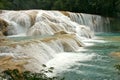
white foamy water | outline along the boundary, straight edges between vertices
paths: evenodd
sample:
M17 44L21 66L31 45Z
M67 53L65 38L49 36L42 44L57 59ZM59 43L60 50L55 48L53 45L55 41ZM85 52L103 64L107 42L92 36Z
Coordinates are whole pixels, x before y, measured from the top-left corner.
M23 33L24 34L12 35L6 37L23 37L27 36L27 35Z
M53 74L49 74L49 76L53 76L57 74L61 73L65 71L69 71L72 66L79 63L77 62L80 61L78 62L83 61L91 61L93 57L94 58L96 55L95 54L91 54L87 55L89 54L79 53L67 53L63 52L59 54L56 54L54 58L46 63L47 67L51 67L51 66L55 68L54 73Z
M69 71L71 67L81 61L90 61L97 55L95 54L86 54L78 51L85 51L87 50L82 47L86 46L90 46L94 45L93 41L94 42L104 43L104 41L89 39L94 37L94 31L104 31L105 28L103 27L104 23L105 20L107 20L105 23L106 26L109 22L108 17L107 19L103 18L100 16L86 14L78 13L74 13L68 12L69 17L59 11L55 11L37 10L31 10L13 11L8 11L6 10L5 12L0 14L0 18L4 20L8 23L7 29L8 38L13 39L11 38L16 38L16 41L13 41L11 45L9 42L5 46L0 46L0 52L2 52L0 56L11 56L16 58L21 58L21 60L23 60L22 58L27 58L26 62L28 62L28 64L24 65L24 69L32 71L35 72L39 72L41 69L41 64L45 64L49 67L55 67L54 74L51 75L55 75L64 71ZM17 38L21 40L17 42ZM29 39L28 36L32 36ZM33 38L37 36L40 36L36 38ZM45 36L43 37L41 39L41 36Z
M77 13L70 13L70 19L82 25L84 25L88 26L91 30L91 31L98 32L109 32L110 30L110 23L109 18L105 17L107 18L97 15L93 15L80 13L75 14Z
M86 37L89 38L93 37L94 34L93 33L89 28L89 27L84 26L86 25L81 25L76 22L72 21L68 16L66 16L59 11L53 11L37 10L31 10L31 13L30 10L26 11L5 11L5 12L0 14L0 18L4 20L8 23L8 30L7 32L8 36L11 35L25 34L28 36L45 35L53 35L58 32L62 31L70 33L75 33L79 35L80 36Z

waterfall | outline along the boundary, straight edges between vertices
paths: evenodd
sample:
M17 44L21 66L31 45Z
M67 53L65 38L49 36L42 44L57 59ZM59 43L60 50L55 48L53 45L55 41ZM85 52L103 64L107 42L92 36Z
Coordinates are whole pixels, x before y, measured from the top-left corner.
M90 27L91 30L95 32L109 32L110 30L110 23L109 18L105 17L107 18L101 16L88 14L78 13L73 13L69 12L69 16L71 20L77 22L78 24L85 25L89 27Z
M60 53L61 52L76 52L80 47L84 46L83 42L81 42L79 38L78 39L77 35L73 34L63 34L65 35L60 35L52 36L51 38L51 36L44 38L40 39L42 38L35 40L37 39L33 40L29 40L16 42L11 42L11 44L7 44L7 42L3 45L5 46L0 46L1 52L0 57L4 57L3 58L7 56L9 57L9 56L13 58L13 62L18 61L18 62L22 60L22 61L27 62L27 63L28 64L23 67L28 70L33 71L39 72L41 69L41 64L44 64L51 59L55 57L55 55ZM17 65L12 65L15 66Z
M31 11L31 16L29 11L7 11L5 12L0 14L0 17L7 22L8 22L9 26L8 27L8 32L7 30L8 35L16 35L22 33L23 33L29 36L36 35L44 35L48 34L53 35L58 32L62 31L76 33L80 35L81 36L88 37L92 37L93 35L92 33L88 28L77 23L72 21L71 20L70 18L62 14L61 12L57 11L49 11L39 10L35 10L34 12L34 9L32 13Z
M81 47L85 46L83 40L89 39L93 37L94 37L94 31L96 31L103 32L108 30L107 26L105 30L104 25L108 26L109 22L109 19L105 18L102 18L101 16L78 13L66 12L67 14L64 13L60 11L56 11L36 10L29 10L13 11L3 10L1 14L0 15L0 21L3 21L3 23L9 23L6 26L5 30L7 34L7 38L9 38L4 40L0 40L0 57L4 58L1 60L7 60L8 62L12 62L11 68L21 68L32 71L38 72L41 68L41 64L45 64L46 63L50 60L54 58L55 58L56 55L65 52L77 52L79 51ZM6 67L4 68L2 65L0 68L5 69L9 67L9 63L5 63ZM21 66L17 66L16 62L21 62ZM0 29L1 35L4 29L0 27ZM6 59L6 55L8 58L10 59ZM5 24L1 25L4 26L5 26Z

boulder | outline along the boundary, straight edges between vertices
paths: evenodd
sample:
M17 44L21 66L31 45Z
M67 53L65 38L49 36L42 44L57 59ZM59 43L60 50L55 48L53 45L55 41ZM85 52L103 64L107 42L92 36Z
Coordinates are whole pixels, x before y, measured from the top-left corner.
M3 35L7 36L5 35L7 35L7 29L8 23L4 20L0 18L0 36Z

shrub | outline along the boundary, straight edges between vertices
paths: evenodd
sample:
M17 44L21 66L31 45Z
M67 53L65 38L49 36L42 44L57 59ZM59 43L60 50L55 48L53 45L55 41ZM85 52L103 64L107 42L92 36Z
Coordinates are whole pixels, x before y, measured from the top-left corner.
M48 73L53 73L54 68L52 67L48 68L47 70L43 69L38 73L34 73L30 71L27 71L21 72L17 69L11 70L10 69L6 70L1 73L0 74L1 77L0 80L64 80L64 78L60 79L59 77L49 77L45 74ZM45 67L47 66L43 64L42 66Z

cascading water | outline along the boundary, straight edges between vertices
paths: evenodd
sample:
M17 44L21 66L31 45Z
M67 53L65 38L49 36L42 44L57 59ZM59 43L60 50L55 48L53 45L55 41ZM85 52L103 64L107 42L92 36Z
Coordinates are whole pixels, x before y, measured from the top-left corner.
M109 20L108 18L104 18L100 16L80 13L76 13L57 11L34 10L10 11L4 10L3 10L1 14L0 15L0 20L7 24L6 27L3 23L1 26L5 26L5 31L7 34L7 38L1 38L0 41L0 71L4 70L8 68L12 69L16 68L20 70L29 70L35 72L39 72L41 69L41 65L45 63L48 67L51 66L55 67L55 73L51 75L52 74L47 74L50 76L57 74L65 75L66 80L81 79L100 80L106 79L110 79L111 74L112 72L115 73L114 69L111 68L111 66L108 70L105 66L110 66L113 64L107 65L105 64L108 63L109 58L106 54L105 56L95 53L99 50L95 50L88 49L96 46L93 45L97 43L103 44L106 42L102 41L104 42L98 40L97 41L89 39L94 37L94 32L102 32L109 31ZM104 73L100 72L105 69L106 69L106 71L110 72L110 74ZM96 71L97 69L99 70L94 72L96 73L90 73L95 67ZM3 36L4 34L2 35L3 31L3 28L0 29L0 34ZM102 77L99 79L97 79L97 77ZM104 64L99 64L99 63L103 63ZM85 69L84 67L86 67L86 71ZM99 47L98 45L96 48ZM104 59L106 60L101 60Z
M89 26L92 31L97 32L109 32L110 30L110 23L109 18L105 18L97 15L93 15L80 13L69 13L70 18L71 20L83 25Z

